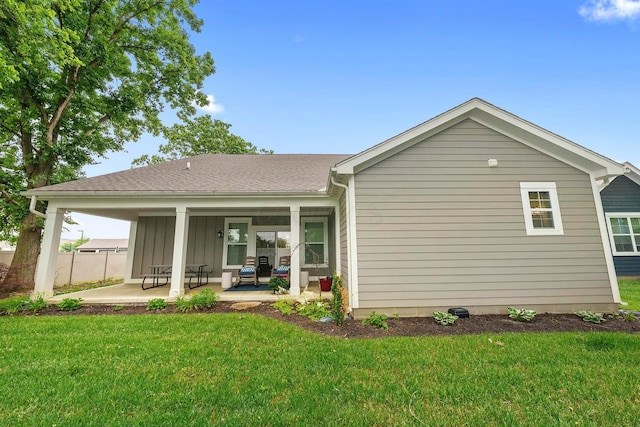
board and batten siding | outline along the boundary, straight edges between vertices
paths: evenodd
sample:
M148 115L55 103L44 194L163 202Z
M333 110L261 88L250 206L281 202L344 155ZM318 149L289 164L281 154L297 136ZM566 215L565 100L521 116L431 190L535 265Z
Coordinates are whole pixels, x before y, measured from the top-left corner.
M157 216L139 217L137 229L132 278L141 278L142 274L148 273L151 265L172 264L175 229L175 217ZM223 239L217 238L216 231L224 229L224 219L219 217L203 216L192 216L189 220L189 227L186 260L186 264L207 264L206 270L219 277L222 271L222 251Z
M589 308L614 308L613 299L589 176L585 173L469 119L467 119L356 174L355 181L360 315L367 315L373 310L404 315L431 315L435 308L466 307L473 313L506 313L506 305L558 312ZM527 236L520 192L520 182L556 182L565 235L553 236ZM498 167L488 168L487 159L498 159Z
M605 213L613 213L617 212L630 213L636 213L640 214L640 186L630 179L625 176L618 176L610 184L601 191L600 195ZM640 276L640 256L636 255L629 255L627 256L614 256L614 263L617 276Z

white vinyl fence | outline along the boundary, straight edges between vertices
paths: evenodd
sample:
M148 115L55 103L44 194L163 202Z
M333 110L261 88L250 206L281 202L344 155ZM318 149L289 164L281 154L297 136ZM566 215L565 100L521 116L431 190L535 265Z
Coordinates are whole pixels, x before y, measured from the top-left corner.
M90 253L64 252L58 254L55 280L53 285L62 285L67 284L101 280L108 278L119 278L124 277L127 252L115 253L106 252ZM0 263L10 264L14 251L0 251Z

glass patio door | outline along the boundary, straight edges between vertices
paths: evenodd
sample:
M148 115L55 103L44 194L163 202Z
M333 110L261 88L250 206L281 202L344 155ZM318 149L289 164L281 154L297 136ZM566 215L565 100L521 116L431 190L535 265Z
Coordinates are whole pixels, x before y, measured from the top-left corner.
M290 236L291 234L289 230L259 230L255 232L256 256L259 260L259 256L267 256L269 265L276 268L280 257L290 255Z

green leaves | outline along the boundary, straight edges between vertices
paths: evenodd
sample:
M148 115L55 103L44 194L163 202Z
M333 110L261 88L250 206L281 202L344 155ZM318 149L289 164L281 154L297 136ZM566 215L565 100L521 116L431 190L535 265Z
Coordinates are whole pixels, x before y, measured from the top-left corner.
M168 143L159 146L159 155L144 155L131 162L135 165L147 165L180 158L195 156L201 154L272 154L271 150L259 149L249 142L230 132L231 125L213 118L208 114L191 119L183 116L183 122L163 129L163 134Z
M21 191L82 177L81 168L109 152L122 150L125 143L137 140L145 131L158 136L164 128L157 115L167 105L185 118L196 113L194 103L203 103L200 92L205 78L214 72L213 59L209 53L197 54L189 40L188 31L198 32L202 24L192 10L196 0L98 0L4 0L0 5L0 154L0 213L2 238L14 237L23 229L39 232L40 224L34 230L33 219L28 221L28 200L20 195ZM28 264L18 255L13 264ZM24 254L39 252L20 250L20 240L17 253ZM38 208L42 212L45 206L39 203Z

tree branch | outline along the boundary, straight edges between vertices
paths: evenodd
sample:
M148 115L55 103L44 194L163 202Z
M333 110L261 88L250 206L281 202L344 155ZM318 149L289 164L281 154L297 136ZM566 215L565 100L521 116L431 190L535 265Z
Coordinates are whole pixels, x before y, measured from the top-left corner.
M164 0L160 0L153 3L146 8L135 11L135 12L123 21L121 25L117 26L109 39L108 43L113 43L119 34L126 26L131 20L144 13L158 6L164 2Z
M9 192L8 192L3 188L1 188L0 191L4 198L7 202L13 204L13 205L21 207L22 205L13 198Z
M96 125L96 128L92 129L85 131L85 136L89 136L93 134L95 131L97 127L107 122L111 119L111 117L108 113L99 119Z

